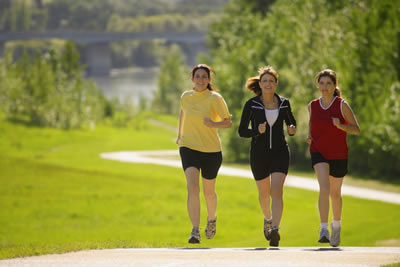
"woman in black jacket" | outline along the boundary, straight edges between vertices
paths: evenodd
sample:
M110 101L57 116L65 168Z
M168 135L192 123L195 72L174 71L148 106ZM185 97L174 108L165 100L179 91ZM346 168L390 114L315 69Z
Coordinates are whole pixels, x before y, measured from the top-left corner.
M274 93L278 83L278 73L271 67L264 67L259 69L259 76L249 78L246 84L247 88L256 94L256 96L248 100L245 105L242 114L239 129L239 136L247 138L251 137L250 162L252 172L258 188L259 196L259 202L264 215L264 235L266 239L270 241L270 246L278 246L280 238L279 231L278 232L283 209L283 186L288 170L290 155L289 149L285 139L283 127L283 121L285 121L289 135L292 136L296 133L296 122L291 110L289 100ZM270 205L270 198L272 198L272 205Z

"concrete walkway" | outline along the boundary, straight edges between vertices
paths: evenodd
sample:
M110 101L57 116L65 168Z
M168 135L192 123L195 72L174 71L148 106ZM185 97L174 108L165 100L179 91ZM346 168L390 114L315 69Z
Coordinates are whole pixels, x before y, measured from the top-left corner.
M352 247L330 248L308 247L282 247L278 248L224 248L202 249L190 248L186 249L182 248L159 248L151 249L147 248L115 249L95 250L83 251L61 254L56 254L4 260L0 260L0 266L14 267L29 266L52 267L63 267L67 266L82 267L93 267L100 266L105 267L128 266L138 266L142 267L151 266L185 266L195 267L206 266L218 267L269 266L308 266L312 267L329 266L335 267L340 266L378 266L385 264L400 262L400 248L370 247Z
M125 151L106 153L102 153L100 156L105 159L120 161L125 162L162 165L181 168L181 163L178 157L178 150L160 150L158 151ZM344 184L342 188L342 195L347 195L359 198L374 200L397 204L400 204L400 193L395 193L387 192L370 189L351 186ZM294 187L315 191L319 191L318 181L314 178L306 178L292 175L288 175L284 185ZM223 175L253 179L251 171L243 169L222 166L218 174Z

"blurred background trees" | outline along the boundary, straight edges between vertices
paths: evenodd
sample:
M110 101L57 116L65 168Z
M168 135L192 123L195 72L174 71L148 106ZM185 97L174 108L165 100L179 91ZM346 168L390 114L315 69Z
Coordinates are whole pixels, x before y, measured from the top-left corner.
M22 57L13 63L10 51L6 54L5 58L0 60L0 106L5 118L34 125L67 129L93 125L104 117L104 97L94 83L84 80L82 71L83 67L79 61L79 54L72 43L68 42L61 51L50 50L44 57L39 50L30 55L25 51Z
M81 1L59 0L0 0L0 31L104 31L121 32L125 31L168 32L175 31L207 33L208 55L201 56L199 63L209 63L217 72L214 82L226 100L233 117L233 126L232 130L221 131L226 160L234 162L248 161L249 143L238 137L237 130L243 105L252 94L244 88L247 78L256 75L260 66L271 65L276 68L280 76L277 93L290 98L298 124L297 136L289 138L293 164L300 166L309 166L308 147L304 141L308 131L308 118L307 103L320 95L313 80L316 73L325 68L334 69L338 74L342 94L352 107L360 123L362 135L348 137L351 154L349 160L351 170L377 177L398 177L400 173L400 37L400 2L389 0L219 0L95 0ZM73 56L65 58L67 48L49 53L41 49L42 57L29 52L14 64L9 55L2 61L0 86L3 109L12 114L23 114L42 124L51 121L50 125L64 125L56 127L70 127L82 118L97 117L82 107L95 103L90 110L102 110L92 99L99 99L91 88L78 74L80 67L74 63ZM182 47L174 47L162 41L136 41L112 43L112 66L122 68L137 64L143 67L160 66L158 85L151 107L159 112L176 114L179 108L179 96L185 90L190 88L190 74L185 62ZM60 100L65 98L71 100L75 108L65 108L70 122L59 118ZM49 117L41 116L43 109L51 110ZM70 66L77 71L71 73L61 66ZM19 54L23 54L23 49L14 47ZM113 109L106 102L106 112ZM25 94L21 99L14 98L20 94ZM80 97L83 93L91 97ZM54 105L49 98L56 100Z
M297 136L289 139L293 163L308 166L308 146L304 141L308 131L308 118L307 103L320 95L312 80L317 72L325 68L331 68L338 73L342 96L349 102L358 118L362 133L360 136L349 136L350 156L350 169L377 176L400 176L400 120L399 114L400 88L399 61L400 29L400 2L385 0L365 0L342 1L316 0L282 0L276 1L271 5L264 3L265 9L253 8L262 5L264 1L253 1L231 0L227 6L221 20L211 26L209 33L210 62L219 75L216 81L227 101L233 114L236 127L230 132L226 146L230 159L236 161L247 160L247 148L236 134L237 125L243 104L252 95L243 88L248 77L257 75L257 67L271 65L276 68L280 76L277 92L291 99L293 109L299 124Z

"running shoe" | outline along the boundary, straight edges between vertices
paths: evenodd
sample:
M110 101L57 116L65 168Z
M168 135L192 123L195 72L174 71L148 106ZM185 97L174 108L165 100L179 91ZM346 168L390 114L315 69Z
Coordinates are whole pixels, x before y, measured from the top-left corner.
M329 243L329 233L328 229L322 228L320 228L320 236L318 242L321 243Z
M332 247L336 247L339 246L340 242L340 237L341 227L333 227L331 223L331 229L332 231L330 239L330 243Z
M197 244L195 243L200 243L201 239L200 236L200 230L197 228L193 228L189 238L188 243Z
M272 220L266 220L264 217L264 235L267 241L268 239L268 242L271 238L270 237L270 233L269 233L272 228Z
M275 247L279 246L280 237L279 232L279 228L275 227L274 227L269 231L270 241L270 246L274 246Z
M216 219L211 221L207 219L207 225L205 229L205 237L208 239L210 239L214 237L216 233Z

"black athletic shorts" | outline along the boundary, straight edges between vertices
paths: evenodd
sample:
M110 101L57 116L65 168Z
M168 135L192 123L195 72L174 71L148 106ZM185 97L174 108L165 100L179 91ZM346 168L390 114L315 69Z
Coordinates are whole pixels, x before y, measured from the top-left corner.
M256 146L252 147L250 153L250 162L251 168L255 181L261 180L269 176L271 173L278 172L287 174L288 172L290 157L290 153L288 145L281 149L276 151L268 149L264 147Z
M210 180L216 178L220 167L222 163L222 152L202 152L185 147L180 147L179 151L180 153L182 165L184 171L189 167L195 167L201 171L201 176L206 179Z
M329 175L334 177L341 178L345 176L347 174L348 170L348 160L346 159L329 160L325 159L321 153L317 152L313 152L311 153L312 167L316 164L321 162L325 162L329 164Z

